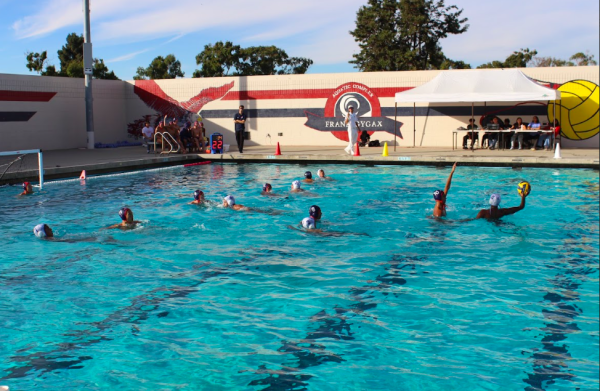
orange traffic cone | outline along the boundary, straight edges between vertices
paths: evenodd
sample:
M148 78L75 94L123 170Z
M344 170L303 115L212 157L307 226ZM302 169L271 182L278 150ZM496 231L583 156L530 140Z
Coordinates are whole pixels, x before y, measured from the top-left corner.
M359 144L357 141L356 146L355 152L353 156L361 156L360 153Z
M86 170L83 170L80 175L79 179L84 180L86 179Z
M282 155L279 142L278 141L276 149L275 156L279 156Z

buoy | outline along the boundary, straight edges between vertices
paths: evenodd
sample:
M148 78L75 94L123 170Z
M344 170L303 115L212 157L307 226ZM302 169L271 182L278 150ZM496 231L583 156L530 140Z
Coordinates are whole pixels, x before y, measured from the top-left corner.
M384 144L384 146L382 155L383 157L387 157L389 156L388 145L386 141Z
M82 170L81 174L80 175L79 179L84 180L86 179L86 170Z
M279 156L282 155L281 152L280 145L278 141L276 149L275 156Z
M563 158L561 156L560 143L557 143L556 146L555 152L554 159L559 159Z
M361 156L360 153L359 144L357 141L356 146L355 152L353 156Z
M204 165L210 164L213 162L209 161L204 161L200 162L187 164L184 164L184 167L188 167Z

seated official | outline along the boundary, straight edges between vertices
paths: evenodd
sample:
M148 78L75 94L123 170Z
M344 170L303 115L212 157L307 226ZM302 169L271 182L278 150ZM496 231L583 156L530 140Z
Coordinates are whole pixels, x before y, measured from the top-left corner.
M556 118L550 128L550 130L554 130L553 134L549 132L544 132L539 135L537 146L541 148L542 146L546 152L550 149L550 145L552 141L552 138L557 136L560 132L560 126L559 122Z
M536 146L538 142L541 132L537 131L533 132L530 132L526 134L525 141L529 142L531 146L531 150L536 150ZM532 121L528 124L527 129L540 129L541 125L537 116L533 116Z
M518 139L518 143L519 145L518 149L522 151L523 141L523 137L524 133L522 132L511 132L511 136L510 143L511 144L510 149L513 150L515 141ZM521 117L518 117L515 122L510 129L518 130L522 130L525 126L526 129L526 124L524 124Z
M489 141L488 142L489 147L490 151L495 149L498 142L498 139L499 133L486 132L482 138L482 147L485 140ZM500 123L498 117L493 117L493 118L490 124L496 126L499 130L504 129L504 125Z
M478 137L478 132L468 132L463 138L463 149L468 149L467 144L467 140L471 140L471 150L473 147L475 139L476 140L478 140L479 136ZM470 119L469 120L469 125L467 126L467 130L477 130L478 126L474 123L474 119L472 118Z

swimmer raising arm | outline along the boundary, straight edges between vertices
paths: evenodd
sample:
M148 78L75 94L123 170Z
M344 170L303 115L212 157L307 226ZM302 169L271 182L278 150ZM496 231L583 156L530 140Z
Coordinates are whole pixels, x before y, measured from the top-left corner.
M485 209L481 210L476 217L476 219L484 218L489 220L494 219L498 219L505 216L513 214L523 209L524 209L526 203L525 200L527 196L524 192L521 196L521 202L520 206L516 207L502 209L498 208L501 200L500 195L496 194L492 194L489 201L490 205L490 209Z
M435 217L442 217L446 216L446 198L450 188L453 175L457 166L457 163L454 163L450 174L447 181L444 191L438 190L434 191L434 199L436 203L434 208L433 215Z

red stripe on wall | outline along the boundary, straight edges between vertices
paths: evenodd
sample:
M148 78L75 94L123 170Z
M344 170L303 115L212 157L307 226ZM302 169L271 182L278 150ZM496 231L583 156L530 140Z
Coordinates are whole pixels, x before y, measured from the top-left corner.
M288 90L266 90L244 91L232 91L226 94L221 100L233 100L237 101L250 100L262 100L285 99L310 99L329 98L336 89L310 89ZM383 88L372 88L371 91L380 98L394 97L396 93L412 89L414 87L400 87L396 88L388 87Z
M56 94L56 92L40 92L22 91L0 90L0 101L16 101L39 102L47 102L51 100Z

